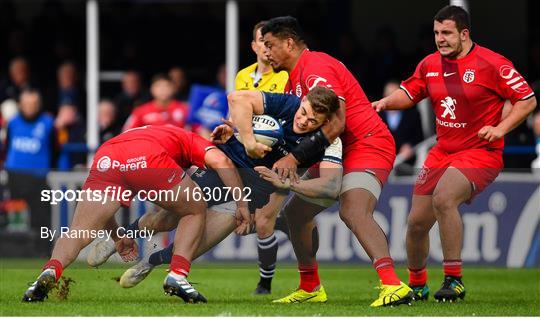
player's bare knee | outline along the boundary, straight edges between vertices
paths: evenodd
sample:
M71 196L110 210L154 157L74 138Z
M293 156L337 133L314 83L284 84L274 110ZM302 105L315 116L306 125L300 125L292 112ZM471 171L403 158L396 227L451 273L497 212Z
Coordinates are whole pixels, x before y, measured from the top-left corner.
M260 234L262 233L260 232L265 232L267 231L269 227L269 223L267 219L263 217L256 217L255 220L255 224L257 233Z
M260 237L266 237L272 234L275 223L275 222L272 217L270 217L261 213L257 213L255 219L255 223L257 235Z
M342 221L346 223L346 224L354 222L360 220L373 219L373 213L366 206L360 205L352 206L354 205L342 205L339 211L339 215Z
M352 229L355 225L355 216L353 211L349 209L340 209L339 214L341 220L346 224L349 229Z
M197 215L204 214L206 213L207 205L205 201L201 200L199 201L194 201L189 205L189 209L186 209L186 215Z
M201 199L195 200L189 197L185 197L180 200L174 203L174 206L170 208L164 208L168 211L180 216L194 215L198 215L206 213L207 205L205 201Z
M409 217L407 223L407 235L418 236L416 235L421 235L427 232L429 232L431 226L430 226L428 222L417 217Z
M257 236L261 238L264 238L270 236L273 232L273 227L271 223L269 222L264 221L261 223L256 223L256 228Z
M435 192L433 195L432 203L433 205L433 209L436 215L443 215L448 212L454 210L457 206L452 197L448 195L443 192Z

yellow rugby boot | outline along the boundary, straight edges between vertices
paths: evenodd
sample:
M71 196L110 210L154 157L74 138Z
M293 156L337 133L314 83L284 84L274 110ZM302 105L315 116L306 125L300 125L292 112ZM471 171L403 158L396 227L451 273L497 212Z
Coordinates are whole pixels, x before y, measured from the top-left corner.
M402 282L400 282L400 285L385 285L381 284L380 289L379 297L370 305L371 307L390 306L398 305L403 304L410 304L413 299L414 295L412 289L408 286Z
M323 286L321 285L318 290L311 292L307 292L299 288L287 296L273 301L273 303L325 303L327 300L327 295L325 291Z

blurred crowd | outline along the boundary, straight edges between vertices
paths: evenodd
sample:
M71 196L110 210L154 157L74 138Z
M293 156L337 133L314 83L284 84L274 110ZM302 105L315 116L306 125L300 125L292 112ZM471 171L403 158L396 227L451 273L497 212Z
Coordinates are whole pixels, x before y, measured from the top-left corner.
M64 61L57 67L55 80L44 83L36 82L29 61L22 57L15 57L9 63L7 76L0 80L0 112L2 151L1 161L6 169L14 168L9 160L11 153L19 147L31 147L28 137L26 144L19 141L15 144L8 144L8 140L13 140L14 127L22 125L18 121L33 122L37 125L43 121L51 121L51 128L46 134L51 134L48 169L68 170L77 167L86 167L86 98L84 81L78 66L72 61ZM172 66L166 72L156 74L147 80L136 70L128 70L124 71L118 84L118 90L109 96L102 98L97 106L100 144L115 136L124 130L150 124L171 124L191 130L207 137L213 127L208 127L197 122L191 122L190 91L191 84L186 70L178 66ZM396 141L397 151L404 163L396 172L400 174L413 174L415 165L415 146L433 134L434 129L428 104L402 111L388 111L380 114L392 132ZM517 155L528 155L524 159L511 161L507 168L529 168L533 159L536 157L534 148L539 137L540 125L537 114L519 127L516 133L507 136L507 145L514 148ZM216 72L215 82L210 85L221 90L225 90L225 66L221 65ZM399 80L391 78L387 80L382 87L382 97L399 88ZM539 82L533 84L538 91ZM24 132L28 132L29 127L25 127ZM20 165L21 159L14 162Z
M86 143L86 99L85 88L81 81L80 72L75 64L70 61L63 62L57 68L56 81L50 81L46 87L35 82L29 63L24 57L16 57L10 61L8 76L0 81L0 114L4 155L2 161L6 159L6 152L11 149L7 143L13 120L21 118L28 122L33 122L42 118L50 119L54 126L50 133L56 135L50 146L53 152L58 152L66 144ZM205 127L188 121L190 109L188 102L190 86L186 71L178 66L173 66L167 72L154 75L147 86L137 70L128 70L122 73L118 92L111 96L102 98L97 106L100 144L128 129L151 124L171 124L201 133L206 136L212 127ZM225 90L225 66L220 66L217 72L214 87ZM85 156L73 155L67 168L86 165ZM50 168L59 168L59 159L57 155L50 163ZM67 152L84 152L67 149Z

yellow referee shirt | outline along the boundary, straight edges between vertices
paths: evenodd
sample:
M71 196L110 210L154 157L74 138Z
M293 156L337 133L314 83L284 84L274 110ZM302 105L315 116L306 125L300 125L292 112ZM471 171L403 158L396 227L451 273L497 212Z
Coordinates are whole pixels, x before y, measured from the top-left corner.
M235 90L258 90L276 93L283 93L288 80L288 76L287 72L283 71L276 73L272 70L263 74L259 79L256 71L257 63L255 63L239 71L236 76L235 83Z

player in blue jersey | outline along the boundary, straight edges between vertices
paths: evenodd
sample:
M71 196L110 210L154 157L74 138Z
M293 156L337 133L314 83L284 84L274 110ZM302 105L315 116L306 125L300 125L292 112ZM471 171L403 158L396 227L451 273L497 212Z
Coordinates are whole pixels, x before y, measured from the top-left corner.
M228 95L231 118L241 137L242 143L235 136L230 136L225 143L218 146L234 163L239 170L245 185L251 187L250 204L250 211L252 212L268 203L269 195L277 189L269 182L261 179L258 173L253 168L259 166L270 168L275 162L289 153L302 139L322 126L329 116L337 110L339 103L337 96L330 89L320 88L309 94L303 99L287 94L282 94L254 91L236 91ZM255 140L252 128L252 115L268 114L280 122L284 133L283 141L271 148ZM211 188L224 186L215 171L209 170L195 174L191 177L202 188ZM314 156L312 161L305 164L300 168L308 168L320 160L324 154L324 149L318 154ZM207 205L211 206L224 203L231 198L219 198L212 197Z
M239 91L229 94L229 107L232 120L238 129L243 145L229 131L220 135L222 144L218 146L234 163L238 167L245 186L251 189L249 206L251 213L267 204L270 194L281 188L319 197L335 197L338 191L339 182L332 182L337 178L341 178L341 169L325 169L319 178L311 180L303 180L293 185L281 182L269 169L278 160L284 156L304 138L314 132L326 122L329 116L339 108L339 101L334 92L319 86L302 99L292 95L278 94L254 91ZM235 203L230 198L210 196L208 202L206 230L196 255L201 255L229 235L235 227L234 215L229 213L235 211ZM280 121L284 134L284 140L271 148L255 141L251 119L254 114L267 114ZM157 213L144 215L127 228L132 229L143 229L161 231L167 231L174 227L176 218L164 209ZM135 266L136 280L121 280L122 287L131 287L141 281L155 265L163 262L163 253L159 252L141 262L144 266ZM200 188L221 188L225 187L214 170L198 170L190 176ZM341 155L340 142L338 138L331 149L339 149L313 156L313 161L303 166L306 168L324 158L325 164L332 168L341 167ZM114 253L114 247L108 242L99 242L89 254L89 265L98 266ZM329 185L334 185L335 191L328 190Z

